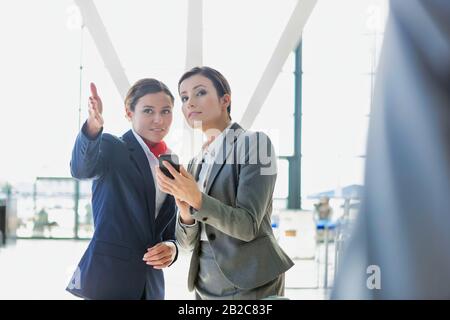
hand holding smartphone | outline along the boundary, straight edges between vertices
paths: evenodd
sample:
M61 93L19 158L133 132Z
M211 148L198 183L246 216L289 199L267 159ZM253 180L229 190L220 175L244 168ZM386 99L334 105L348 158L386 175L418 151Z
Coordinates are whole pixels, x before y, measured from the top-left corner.
M168 177L172 179L174 179L173 175L169 172L167 168L164 166L163 161L165 161L169 162L176 171L180 172L180 166L178 156L175 154L161 154L158 159L159 159L159 165L162 172Z

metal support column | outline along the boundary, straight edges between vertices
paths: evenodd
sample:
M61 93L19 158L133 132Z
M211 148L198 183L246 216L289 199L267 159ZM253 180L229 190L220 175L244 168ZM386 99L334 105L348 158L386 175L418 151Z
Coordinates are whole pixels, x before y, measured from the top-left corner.
M80 184L79 180L76 180L75 178L74 185L75 189L74 190L74 215L75 219L74 224L74 238L77 239L79 238L78 232L79 226L79 204L80 192L80 188L79 184Z
M295 87L295 100L294 123L294 155L286 158L289 162L289 188L287 209L301 209L301 146L302 112L302 41L295 51L295 72L294 70L295 79L294 83Z

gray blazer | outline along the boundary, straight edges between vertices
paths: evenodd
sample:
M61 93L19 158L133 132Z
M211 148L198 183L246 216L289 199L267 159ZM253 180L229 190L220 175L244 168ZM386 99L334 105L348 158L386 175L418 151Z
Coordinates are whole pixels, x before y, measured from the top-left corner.
M180 246L188 250L193 250L188 279L188 290L193 291L199 265L198 253L200 241L200 232L199 223L204 223L207 236L214 253L216 261L226 278L236 286L243 289L250 289L258 287L272 280L289 269L294 264L279 246L274 237L271 226L272 199L276 178L276 159L274 150L269 138L263 133L245 131L235 122L227 133L221 150L216 158L221 160L213 164L202 198L202 208L198 211L191 209L192 216L197 222L193 227L184 227L177 216L176 237ZM194 158L189 164L188 171L194 175L198 175L199 167Z

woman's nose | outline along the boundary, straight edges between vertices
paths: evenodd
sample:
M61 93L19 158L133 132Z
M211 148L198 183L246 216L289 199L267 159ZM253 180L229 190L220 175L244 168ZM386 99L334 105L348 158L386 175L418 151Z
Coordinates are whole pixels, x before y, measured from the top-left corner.
M153 118L153 122L155 123L159 123L162 122L162 117L158 114L156 114Z
M196 107L193 103L189 103L188 108L191 109L195 109Z
M194 108L195 108L195 106L193 102L193 99L191 98L189 98L186 102L189 109Z

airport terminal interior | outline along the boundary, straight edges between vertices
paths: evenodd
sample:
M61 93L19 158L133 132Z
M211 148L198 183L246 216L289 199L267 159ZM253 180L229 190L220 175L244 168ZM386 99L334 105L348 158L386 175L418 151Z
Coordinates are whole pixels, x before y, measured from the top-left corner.
M69 165L75 139L88 114L89 83L94 81L103 100L104 131L119 136L130 128L123 110L124 95L130 85L140 78L153 77L162 80L175 95L172 128L164 140L185 167L197 151L186 142L186 126L177 89L178 78L191 67L206 65L221 71L230 82L232 93L231 117L246 129L265 132L273 143L277 158L277 178L273 195L271 226L277 242L295 264L285 274L285 298L293 300L323 300L331 297L345 248L352 234L365 190L366 155L369 126L375 101L377 72L390 9L388 0L226 0L115 1L101 0L21 0L0 2L0 27L6 50L2 50L0 84L5 93L0 111L0 138L3 151L0 160L0 299L80 299L65 290L94 232L91 181L72 178ZM188 291L187 281L191 252L180 249L178 260L165 270L166 300L195 299L194 293Z

